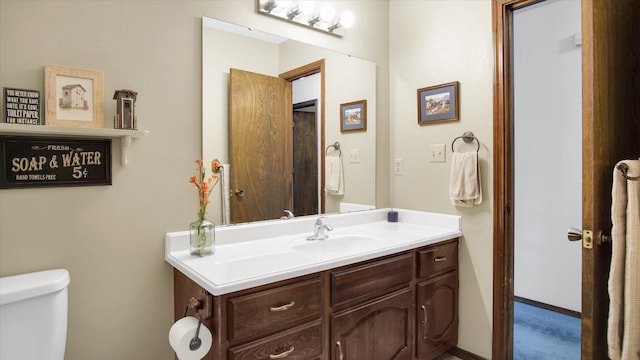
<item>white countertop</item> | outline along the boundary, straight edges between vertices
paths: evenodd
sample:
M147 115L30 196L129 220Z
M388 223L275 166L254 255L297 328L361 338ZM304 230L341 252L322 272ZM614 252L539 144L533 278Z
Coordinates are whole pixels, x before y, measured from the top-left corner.
M170 264L213 295L219 295L296 277L429 245L461 236L461 217L457 216L399 209L393 209L399 213L397 224L386 221L388 209L377 209L350 213L324 215L324 223L332 226L335 230L328 232L329 239L310 242L305 238L313 233L314 224L318 216L308 216L285 220L275 220L216 227L216 239L215 254L204 257L191 256L189 250L189 231L167 233L165 237L165 260ZM337 242L343 239L354 240L351 246L340 246Z

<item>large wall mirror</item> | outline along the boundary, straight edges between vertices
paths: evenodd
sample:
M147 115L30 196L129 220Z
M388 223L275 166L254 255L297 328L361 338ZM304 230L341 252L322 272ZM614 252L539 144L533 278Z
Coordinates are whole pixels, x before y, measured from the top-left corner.
M210 213L222 224L281 218L290 209L296 216L336 212L346 208L357 208L361 205L375 207L376 63L210 18L204 17L202 38L203 92L202 156L206 163L215 157L226 165L226 189L213 193ZM366 130L341 132L341 105L366 99ZM342 156L343 193L335 194L324 192L326 171L325 156ZM338 152L334 146L337 142L341 146Z

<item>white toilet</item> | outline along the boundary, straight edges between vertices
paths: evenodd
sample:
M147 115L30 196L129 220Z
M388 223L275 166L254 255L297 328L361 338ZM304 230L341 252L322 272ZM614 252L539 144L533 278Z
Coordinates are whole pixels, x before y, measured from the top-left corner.
M67 330L68 298L67 288L70 280L68 271L63 269L57 269L0 278L0 360L64 360Z

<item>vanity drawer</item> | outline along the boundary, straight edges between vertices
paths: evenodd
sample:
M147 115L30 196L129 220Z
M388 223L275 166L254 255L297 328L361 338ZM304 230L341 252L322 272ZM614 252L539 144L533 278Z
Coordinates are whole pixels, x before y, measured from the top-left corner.
M301 326L267 337L240 346L234 347L229 349L229 360L262 359L272 359L303 360L319 358L322 354L322 324L320 320Z
M408 285L412 279L412 257L410 253L406 253L397 256L367 263L342 270L333 271L331 274L331 300L333 306L344 305L348 303L353 304L373 298Z
M299 282L229 299L228 306L229 323L228 328L230 340L269 331L271 332L286 328L320 316L322 307L322 284L319 278Z
M417 276L420 278L429 278L458 268L458 243L457 239L454 241L441 244L433 245L427 248L418 251L417 255L418 263L418 271Z

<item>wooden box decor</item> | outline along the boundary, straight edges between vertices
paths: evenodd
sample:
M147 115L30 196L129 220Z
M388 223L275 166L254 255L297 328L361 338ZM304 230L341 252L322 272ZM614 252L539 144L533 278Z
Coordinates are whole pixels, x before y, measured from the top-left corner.
M135 114L135 104L137 96L137 92L126 89L116 90L114 94L113 99L117 101L117 112L114 118L114 128L119 129L137 129L137 118Z

